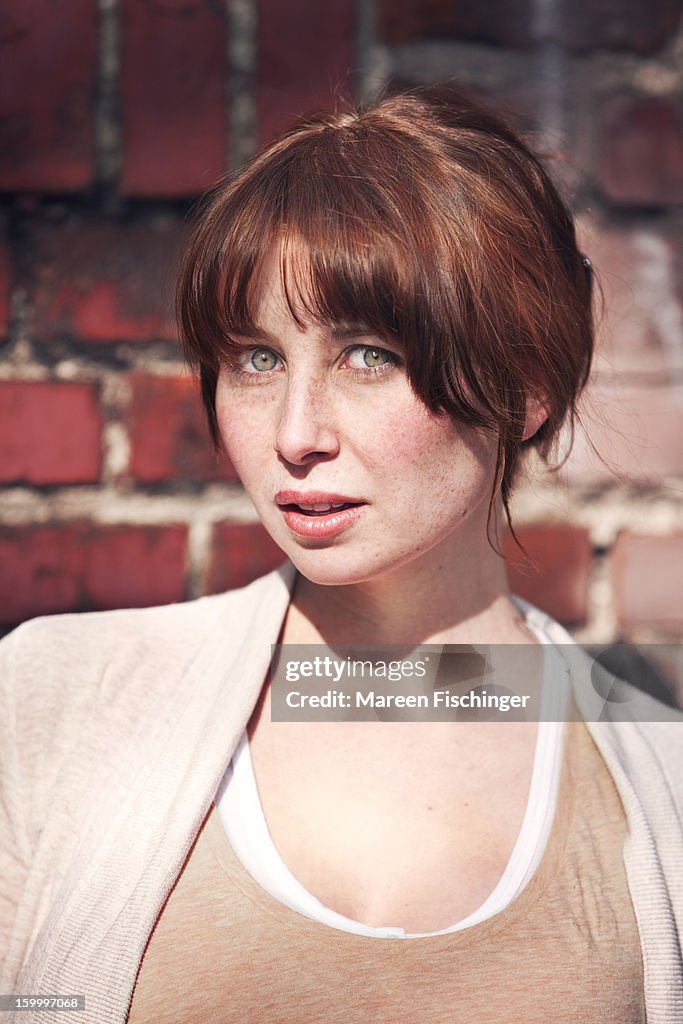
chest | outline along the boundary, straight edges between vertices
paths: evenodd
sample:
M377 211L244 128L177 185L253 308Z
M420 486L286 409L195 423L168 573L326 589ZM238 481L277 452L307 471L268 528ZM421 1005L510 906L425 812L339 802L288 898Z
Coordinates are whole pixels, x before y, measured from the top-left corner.
M252 880L233 854L214 810L210 813L152 935L143 960L129 1016L129 1024L174 1024L193 1019L231 1022L266 1019L287 1024L310 1019L332 1024L354 1024L369 1019L386 1019L407 1024L475 1019L481 1024L523 1019L530 1024L569 1024L581 1019L601 1024L640 1024L644 1021L642 973L639 944L620 857L625 825L613 793L603 783L596 763L597 781L572 779L581 798L571 811L570 787L563 786L556 825L540 869L519 898L498 916L464 931L428 939L376 940L341 932L312 922L274 900Z
M295 878L327 907L350 918L374 926L399 926L412 933L444 929L480 906L499 881L518 837L527 804L535 749L536 725L522 724L501 732L500 723L481 725L445 723L272 723L266 712L252 732L250 745L255 776L267 826L277 851Z

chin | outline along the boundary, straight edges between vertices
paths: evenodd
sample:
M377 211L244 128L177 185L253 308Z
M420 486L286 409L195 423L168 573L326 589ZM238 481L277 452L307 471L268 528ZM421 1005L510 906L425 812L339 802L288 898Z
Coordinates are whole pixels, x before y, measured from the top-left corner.
M324 586L351 586L376 578L385 571L385 567L377 566L369 572L367 559L355 560L349 557L349 553L341 548L326 548L289 550L285 552L300 574L313 584Z
M311 583L322 586L348 586L364 582L373 577L366 572L354 571L352 567L328 564L324 565L321 561L308 558L299 559L289 556L299 573Z
M314 584L325 586L352 586L382 579L389 580L394 573L411 565L415 571L429 549L415 549L381 553L374 550L355 550L351 543L320 548L288 547L285 552L300 574Z

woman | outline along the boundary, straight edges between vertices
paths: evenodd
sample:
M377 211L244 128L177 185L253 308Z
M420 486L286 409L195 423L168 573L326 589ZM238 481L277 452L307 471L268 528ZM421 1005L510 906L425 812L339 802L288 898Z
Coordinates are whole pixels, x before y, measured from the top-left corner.
M500 120L445 89L385 98L370 108L301 122L215 192L190 243L179 286L180 318L188 356L197 367L214 442L224 445L268 531L290 561L284 568L242 590L172 607L38 620L18 630L4 645L2 890L3 992L84 994L86 1021L307 1020L673 1022L683 1018L679 932L683 901L680 785L682 762L672 724L383 721L272 721L271 645L401 645L544 644L546 666L561 657L579 675L586 667L561 627L508 592L499 534L521 455L533 446L546 455L587 379L592 350L590 266L577 248L571 219L536 159ZM571 718L572 698L559 681L562 715Z

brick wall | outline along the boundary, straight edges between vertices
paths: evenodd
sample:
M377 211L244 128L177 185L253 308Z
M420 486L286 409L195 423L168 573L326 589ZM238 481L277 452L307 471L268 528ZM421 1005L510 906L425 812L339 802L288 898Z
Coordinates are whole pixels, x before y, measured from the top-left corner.
M0 617L5 627L37 613L173 601L242 583L277 563L279 554L258 525L231 467L210 454L197 393L180 360L171 313L172 278L191 203L223 170L240 162L293 116L345 90L365 98L384 85L449 79L503 106L544 152L577 212L585 248L596 266L606 299L596 371L573 454L562 471L552 475L535 466L514 502L519 533L534 562L524 567L510 545L514 588L563 620L585 640L680 638L683 631L683 318L681 303L683 135L681 0L546 0L489 0L467 5L447 0L101 0L5 0L1 45L0 376Z

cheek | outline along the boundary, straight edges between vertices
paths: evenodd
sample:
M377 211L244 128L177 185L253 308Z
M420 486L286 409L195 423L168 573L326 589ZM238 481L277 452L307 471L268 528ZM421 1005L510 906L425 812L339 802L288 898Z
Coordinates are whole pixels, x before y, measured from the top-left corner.
M479 484L491 486L495 469L497 446L494 439L461 425L456 426L449 418L431 415L421 403L415 400L394 408L391 414L381 418L372 428L373 448L376 461L402 481L402 487L409 487L410 483L452 495Z
M219 382L216 395L216 413L220 436L226 453L242 477L242 467L247 467L272 447L272 439L268 425L268 398L261 402L254 402L252 396L245 400L233 390L221 387Z
M410 465L417 465L422 460L429 457L435 446L444 444L446 429L446 421L441 422L429 414L425 407L412 395L401 395L395 400L376 404L374 408L370 408L365 416L357 419L357 435L364 438L373 462L379 466L400 468Z

